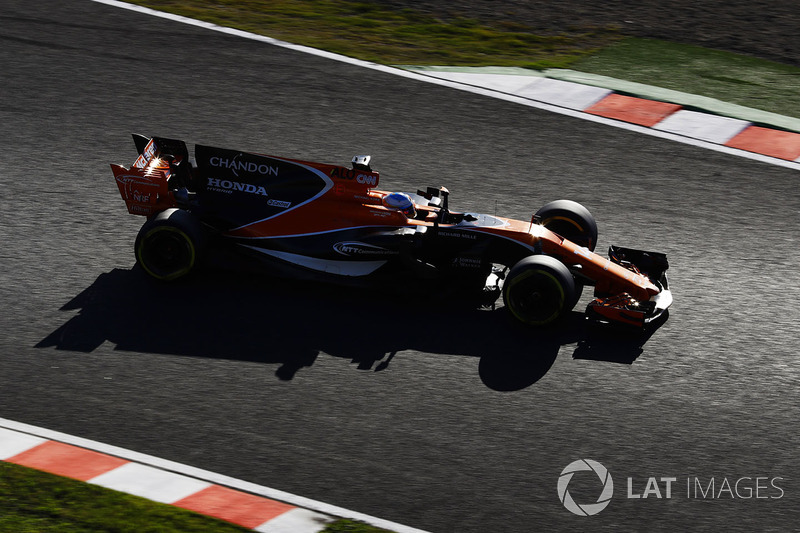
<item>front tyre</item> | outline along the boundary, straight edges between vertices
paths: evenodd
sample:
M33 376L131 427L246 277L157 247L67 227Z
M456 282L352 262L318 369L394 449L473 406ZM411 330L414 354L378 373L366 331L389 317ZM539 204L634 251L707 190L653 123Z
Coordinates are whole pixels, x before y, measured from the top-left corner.
M514 318L525 324L533 326L544 326L554 323L573 307L576 300L576 288L574 279L565 265L553 257L540 255L523 258L512 268L503 285L503 298L505 306Z
M556 200L545 205L536 212L535 216L539 217L543 226L564 238L588 249L593 252L597 244L598 232L596 221L589 211L582 204L569 200Z
M136 259L143 269L151 276L161 281L173 281L188 275L198 264L203 251L204 237L202 224L190 213L181 209L167 209L148 220L142 227L136 239L135 248Z

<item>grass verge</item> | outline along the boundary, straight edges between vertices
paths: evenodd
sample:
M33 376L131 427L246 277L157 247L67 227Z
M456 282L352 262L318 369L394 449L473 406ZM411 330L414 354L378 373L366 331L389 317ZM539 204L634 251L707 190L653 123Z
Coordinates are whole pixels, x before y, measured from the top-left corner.
M591 56L575 62L571 68L583 72L592 73L719 99L727 102L790 116L800 117L800 68L737 54L694 46L649 39L627 38Z
M613 27L589 27L545 35L532 33L526 26L514 23L482 23L473 19L455 16L445 21L422 11L411 9L392 9L370 1L329 0L133 0L132 3L221 25L240 29L369 61L386 64L497 66L513 66L529 68L566 68L579 59L620 39L622 35Z
M20 533L83 533L96 532L133 533L240 533L252 530L182 509L75 480L0 461L0 531ZM339 520L330 524L324 529L324 533L389 533L384 530L360 523L347 520Z
M93 485L0 461L0 531L51 533L116 532L122 533L167 532L188 532L239 533L250 530L188 511Z

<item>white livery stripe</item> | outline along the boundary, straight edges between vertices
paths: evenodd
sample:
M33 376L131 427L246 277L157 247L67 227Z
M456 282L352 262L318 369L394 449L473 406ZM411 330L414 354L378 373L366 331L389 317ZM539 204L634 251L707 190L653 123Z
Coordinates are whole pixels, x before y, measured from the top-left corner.
M279 213L263 219L245 224L229 231L235 231L257 224L284 214L290 211L294 210L319 198L329 191L333 186L333 180L318 169L309 166L296 161L290 161L282 158L271 156L267 156L273 159L294 165L299 166L315 174L323 180L325 184L324 188L314 196L295 205Z
M279 239L314 236L339 232L343 232L355 230L359 230L373 228L381 229L387 232L389 232L403 228L403 226L391 226L372 225L368 226L357 226L343 227L327 230L297 234L284 234L268 236L236 236L235 239L240 240L258 240Z
M372 261L349 261L327 260L291 253L265 249L241 244L242 246L291 263L318 271L345 276L365 276L375 271L388 262L384 260Z

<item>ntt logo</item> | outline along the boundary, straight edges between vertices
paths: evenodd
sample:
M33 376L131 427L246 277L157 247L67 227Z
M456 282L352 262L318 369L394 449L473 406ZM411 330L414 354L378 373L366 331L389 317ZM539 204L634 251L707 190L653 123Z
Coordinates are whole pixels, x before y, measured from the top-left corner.
M590 516L595 515L602 511L609 503L612 497L614 488L612 477L606 468L598 462L590 459L580 459L569 464L561 473L559 477L557 487L559 499L567 510L579 516ZM592 471L598 476L602 489L595 503L590 503L580 504L574 501L568 489L571 480L574 474L581 471Z

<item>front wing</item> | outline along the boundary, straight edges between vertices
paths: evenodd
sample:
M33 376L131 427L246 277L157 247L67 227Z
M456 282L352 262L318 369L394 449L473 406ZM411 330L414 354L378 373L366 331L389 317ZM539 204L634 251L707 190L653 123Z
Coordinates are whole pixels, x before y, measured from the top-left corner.
M586 311L587 317L595 321L622 324L637 327L642 327L662 317L670 306L673 300L666 273L669 265L665 254L620 247L610 246L608 256L611 261L648 278L660 289L659 293L654 295L647 301L639 301L628 293L611 294L595 293L595 298L587 307Z

